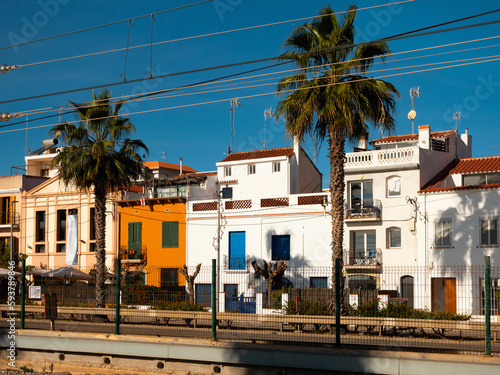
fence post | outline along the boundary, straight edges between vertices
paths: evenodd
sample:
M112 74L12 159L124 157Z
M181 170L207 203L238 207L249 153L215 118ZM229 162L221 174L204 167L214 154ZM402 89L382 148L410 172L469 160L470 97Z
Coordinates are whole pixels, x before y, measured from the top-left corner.
M216 331L216 310L217 312L216 303L217 303L216 298L216 260L212 258L212 272L211 299L211 304L212 308L211 310L212 316L211 314L212 320L211 324L212 328L212 340L217 340Z
M490 357L491 353L491 297L490 292L491 288L490 271L490 257L486 255L485 260L485 273L484 277L485 285L485 355Z
M341 329L340 325L341 321L340 314L340 273L341 273L340 266L340 259L335 257L335 316L336 314L335 320L336 342L336 346L340 347L341 343Z
M115 315L115 334L118 335L120 334L120 283L121 261L120 257L116 261L116 299L115 304L116 308Z
M25 291L26 283L25 279L26 275L26 264L25 259L22 259L22 263L21 282L21 308L20 325L21 329L24 329L25 317Z

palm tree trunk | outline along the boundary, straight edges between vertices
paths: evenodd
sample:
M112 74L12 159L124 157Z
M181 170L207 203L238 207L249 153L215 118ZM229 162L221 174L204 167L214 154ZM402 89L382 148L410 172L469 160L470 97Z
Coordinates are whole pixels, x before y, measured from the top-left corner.
M95 186L95 212L96 234L96 284L95 307L104 307L106 294L105 287L106 268L105 265L106 257L105 240L106 220L105 216L106 206L106 190L101 186Z
M328 138L330 165L330 189L332 208L332 284L335 291L335 260L337 257L340 261L340 269L343 270L343 242L344 228L343 224L344 214L344 194L345 186L344 177L345 139L342 130L335 129L330 125ZM340 276L340 295L335 297L340 299L341 312L345 311L346 304L345 297L345 280L342 274Z

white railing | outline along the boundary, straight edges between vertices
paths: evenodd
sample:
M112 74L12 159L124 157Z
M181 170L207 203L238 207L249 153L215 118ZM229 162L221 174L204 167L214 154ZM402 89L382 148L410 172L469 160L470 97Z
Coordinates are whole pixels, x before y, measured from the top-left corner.
M401 164L411 162L418 162L418 147L412 147L410 148L404 148L384 150L379 150L360 152L347 153L345 159L345 168L394 164Z

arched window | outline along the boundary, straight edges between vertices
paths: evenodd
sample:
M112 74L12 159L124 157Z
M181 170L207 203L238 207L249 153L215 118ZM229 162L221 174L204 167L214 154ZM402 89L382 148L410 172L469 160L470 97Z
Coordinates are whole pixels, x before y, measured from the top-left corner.
M401 177L397 176L387 177L387 197L397 197L401 196Z

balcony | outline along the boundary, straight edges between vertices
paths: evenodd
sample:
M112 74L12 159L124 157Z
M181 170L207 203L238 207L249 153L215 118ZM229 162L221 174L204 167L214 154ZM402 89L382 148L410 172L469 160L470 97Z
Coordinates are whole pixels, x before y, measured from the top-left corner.
M382 150L378 150L358 152L346 153L345 162L345 167L346 171L353 169L364 169L368 168L372 169L377 166L385 168L392 166L398 166L410 164L419 164L419 151L418 147L407 147L405 148L398 148Z
M120 246L119 256L122 262L124 263L145 264L147 261L147 247L145 246L130 248L124 246Z
M222 267L225 271L250 271L249 256L247 255L244 257L234 258L230 258L226 255L224 255Z
M19 227L20 215L17 211L12 216L10 212L11 211L7 212L0 212L0 228L10 228L12 224L13 227Z
M378 248L371 249L351 249L345 252L344 266L347 268L353 268L357 267L366 268L366 266L371 266L377 268L382 265L382 251Z
M352 221L379 221L381 218L381 214L382 206L380 200L374 200L373 204L360 203L356 204L353 208L348 208L346 205L345 212L345 220Z

